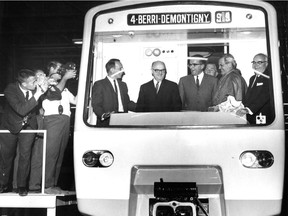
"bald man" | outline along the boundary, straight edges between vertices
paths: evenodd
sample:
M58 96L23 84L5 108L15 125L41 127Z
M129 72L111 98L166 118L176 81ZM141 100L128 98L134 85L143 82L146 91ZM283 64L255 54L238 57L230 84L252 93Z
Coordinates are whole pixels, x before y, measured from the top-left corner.
M181 111L181 101L177 84L171 81L165 79L167 72L166 67L164 62L160 61L156 61L152 63L151 71L153 78L152 80L142 85L141 85L137 102L136 111L139 112L164 112Z
M261 53L255 55L252 62L252 67L254 70L255 74L250 78L249 82L249 86L244 100L243 101L245 108L238 111L237 112L238 115L242 116L246 114L248 120L250 124L267 124L271 123L274 117L274 113L272 111L270 99L269 81L270 77L270 71L269 67L268 58L265 54Z
M226 101L228 96L233 96L236 100L237 101L243 101L244 98L247 91L247 86L246 82L242 76L240 71L237 68L237 64L234 57L230 54L224 54L219 60L219 67L221 71L222 76L218 83L217 89L213 97L213 101L212 102L214 106L218 105Z

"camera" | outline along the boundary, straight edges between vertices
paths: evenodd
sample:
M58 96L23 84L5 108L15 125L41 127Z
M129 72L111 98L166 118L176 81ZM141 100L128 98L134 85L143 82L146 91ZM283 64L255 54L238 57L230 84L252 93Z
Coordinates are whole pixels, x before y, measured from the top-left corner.
M75 70L77 72L76 68L76 64L72 62L67 62L67 63L63 65L58 69L57 73L61 75L63 77L68 70ZM76 80L77 78L79 76L76 76Z

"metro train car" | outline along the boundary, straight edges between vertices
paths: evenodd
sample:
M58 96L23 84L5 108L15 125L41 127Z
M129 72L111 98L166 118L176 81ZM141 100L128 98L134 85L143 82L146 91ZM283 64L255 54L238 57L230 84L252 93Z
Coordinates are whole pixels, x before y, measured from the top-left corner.
M127 0L107 3L90 9L86 15L85 19L78 93L78 101L75 117L74 140L74 167L78 209L83 215L110 216L168 216L172 215L199 216L257 216L280 215L283 197L285 153L285 136L280 63L276 11L269 3L261 1L195 0L143 0L131 1ZM266 121L265 115L257 115L255 124L249 123L245 117L240 117L232 112L203 112L184 110L173 112L139 112L111 113L109 126L105 127L97 126L97 119L92 107L92 90L93 84L107 76L105 65L109 60L115 58L121 60L125 74L122 79L127 85L131 101L137 102L138 94L142 84L152 80L151 71L151 63L158 60L165 62L167 71L166 78L178 84L180 78L189 74L187 63L192 56L200 54L217 65L220 57L225 54L232 54L236 60L238 68L247 84L254 73L251 62L257 53L267 54L271 73L268 79L272 121Z

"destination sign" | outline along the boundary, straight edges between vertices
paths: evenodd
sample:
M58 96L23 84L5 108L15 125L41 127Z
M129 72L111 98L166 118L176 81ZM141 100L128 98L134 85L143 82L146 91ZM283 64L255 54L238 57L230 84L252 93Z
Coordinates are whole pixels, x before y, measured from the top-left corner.
M188 12L186 13L157 13L135 14L128 14L127 17L127 21L128 25L157 25L176 24L207 24L211 23L211 13L209 12L194 12L192 13Z

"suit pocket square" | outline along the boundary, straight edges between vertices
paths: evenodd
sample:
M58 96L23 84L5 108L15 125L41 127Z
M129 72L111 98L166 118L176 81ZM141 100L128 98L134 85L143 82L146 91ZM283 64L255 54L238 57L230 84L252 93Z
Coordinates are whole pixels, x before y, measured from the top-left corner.
M257 83L256 87L257 86L262 86L264 84L262 83Z

